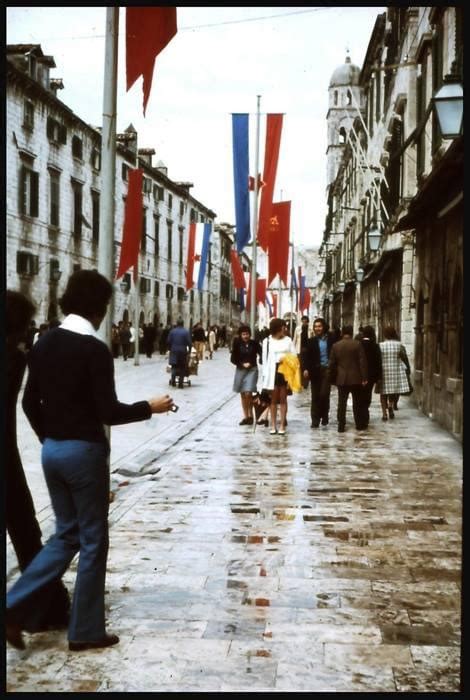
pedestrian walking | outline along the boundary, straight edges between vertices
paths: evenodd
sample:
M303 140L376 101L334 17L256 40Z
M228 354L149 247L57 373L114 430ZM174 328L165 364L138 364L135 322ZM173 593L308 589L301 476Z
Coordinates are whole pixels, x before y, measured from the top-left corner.
M361 330L361 336L360 341L365 353L367 364L367 384L363 386L363 397L361 403L361 407L364 413L361 422L366 428L369 424L370 418L370 407L374 385L379 382L382 376L382 358L380 348L377 342L374 328L369 325L365 325Z
M207 345L208 355L209 359L213 359L213 354L216 349L216 336L215 327L211 326L209 329L207 336Z
M130 351L130 341L131 335L128 323L123 322L119 331L120 341L123 360L127 361Z
M205 332L201 322L197 322L193 327L192 336L192 342L196 350L197 357L198 361L202 361L204 358L204 354L206 339Z
M164 355L167 353L168 349L167 341L170 330L170 326L167 324L164 328L162 323L160 325L161 330L159 337L159 351L160 355Z
M308 376L304 375L303 356L307 343L308 339L312 336L313 330L311 326L307 315L303 315L301 318L301 324L296 326L295 331L293 335L293 339L300 365L300 375L301 383L304 389L308 384Z
M253 414L253 393L257 391L258 375L258 357L261 362L262 351L261 346L256 340L251 338L251 328L247 325L241 325L238 330L238 335L234 338L231 351L230 360L236 367L233 385L233 391L240 394L243 414L243 418L238 425L252 425L254 421Z
M189 331L185 329L183 319L178 319L175 327L171 329L168 336L169 362L171 366L171 385L176 387L176 380L178 377L178 388L184 388L184 378L188 372L188 355L191 349L191 339Z
M17 400L26 367L26 355L19 347L26 334L29 321L35 310L34 304L20 292L7 290L6 295L6 385L5 426L4 483L6 494L5 502L6 528L16 555L20 571L23 572L43 547L41 530L36 515L33 499L27 482L17 444L17 426L16 422ZM68 592L61 580L61 572L56 577L43 587L36 598L29 607L28 618L23 628L31 633L52 629L66 628L69 620L70 601Z
M367 363L365 353L360 341L353 339L353 326L345 325L342 330L342 339L334 343L331 349L328 368L331 382L337 385L338 397L337 414L338 432L345 432L347 402L350 393L352 395L353 413L356 429L361 430L365 429L364 420L364 412L362 408L363 394L363 387L367 382Z
M119 329L117 325L113 322L111 330L111 346L113 358L116 359L119 357L120 339Z
M320 424L324 426L328 425L329 421L330 398L331 388L328 366L331 350L335 341L333 336L328 331L328 326L324 318L318 317L313 321L313 337L308 338L302 354L303 373L304 379L310 380L311 394L311 404L310 408L311 422L311 428L318 428Z
M397 332L394 326L388 324L383 331L384 341L379 343L382 361L382 375L381 380L377 383L376 390L380 394L380 398L382 410L382 420L394 419L394 408L399 395L406 395L410 393L409 377L410 367L406 351L398 338Z
M152 358L156 336L156 331L152 322L148 324L144 325L143 332L143 336L144 350L147 358Z
M134 355L136 351L136 334L135 329L131 321L128 325L129 331L129 355L128 355L130 359L134 358Z
M296 355L295 345L290 337L284 334L284 321L279 318L273 318L270 322L269 331L270 335L262 341L262 388L269 391L271 400L270 407L271 428L270 433L284 435L286 425L288 384L283 374L278 372L279 364L287 353ZM277 427L277 404L279 404L279 431Z
M169 411L174 403L168 395L128 404L118 402L114 381L114 366L110 350L99 338L97 332L105 316L113 290L111 283L95 270L79 270L71 275L59 303L66 317L60 327L51 330L33 347L28 356L29 372L23 399L23 408L42 445L42 464L56 522L56 531L27 567L7 594L6 633L7 641L18 649L25 648L22 631L27 628L29 617L28 607L46 584L56 579L64 573L77 553L79 558L68 632L69 650L76 651L105 647L119 643L119 636L106 633L104 604L106 565L108 552L109 464L109 446L103 426L146 420L153 414Z

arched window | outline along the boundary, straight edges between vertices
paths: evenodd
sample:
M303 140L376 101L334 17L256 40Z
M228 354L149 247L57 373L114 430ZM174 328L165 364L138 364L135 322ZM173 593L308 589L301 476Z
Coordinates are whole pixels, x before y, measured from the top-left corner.
M334 106L337 106L338 104L338 92L336 89L334 92Z
M345 144L346 142L346 132L343 126L339 130L339 143L341 144Z
M128 323L129 321L129 313L127 309L126 309L123 314L123 319L122 319L124 323Z
M346 95L347 100L346 102L347 106L351 106L352 104L352 94L350 90L347 91L347 97Z

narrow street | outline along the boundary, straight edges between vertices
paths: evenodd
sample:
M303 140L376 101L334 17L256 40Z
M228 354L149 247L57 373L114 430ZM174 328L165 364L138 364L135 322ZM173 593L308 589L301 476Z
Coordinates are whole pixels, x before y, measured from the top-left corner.
M382 422L378 395L374 395L368 432L356 432L349 405L346 432L338 435L336 423L336 388L332 388L330 425L310 430L309 389L289 398L287 435L271 435L266 427L240 426L240 397L232 392L233 370L227 349L218 349L213 359L202 362L190 388L169 390L165 357L141 358L139 367L116 359L116 385L122 402L170 392L180 407L178 413L158 416L144 422L111 429L111 464L114 499L110 506L111 540L107 579L108 628L122 639L115 647L78 653L69 652L65 631L25 635L26 651L7 650L7 692L183 692L187 691L458 692L460 679L462 447L455 439L412 406L409 398L401 398L395 420ZM40 466L40 446L18 406L19 447L45 536L53 530L53 517ZM18 574L11 544L7 546L7 588ZM63 579L72 592L76 561Z

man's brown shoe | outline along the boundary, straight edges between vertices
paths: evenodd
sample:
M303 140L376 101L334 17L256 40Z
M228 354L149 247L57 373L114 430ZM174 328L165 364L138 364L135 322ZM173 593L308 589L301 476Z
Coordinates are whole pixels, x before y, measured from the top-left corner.
M22 636L22 632L21 628L18 624L10 622L6 622L6 636L7 642L17 649L21 650L25 650L25 644Z
M69 641L69 650L74 651L84 651L90 649L94 649L108 647L116 644L120 641L117 635L109 634L111 635L106 634L102 639L94 641Z

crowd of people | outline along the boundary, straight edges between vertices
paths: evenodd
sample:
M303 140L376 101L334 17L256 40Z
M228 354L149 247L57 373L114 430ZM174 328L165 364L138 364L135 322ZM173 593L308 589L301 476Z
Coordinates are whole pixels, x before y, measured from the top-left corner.
M330 332L325 319L318 317L311 326L308 316L303 316L291 339L287 323L279 318L272 319L267 333L260 343L258 339L252 339L250 327L242 324L233 343L230 360L236 367L232 391L240 394L243 415L239 425L252 425L254 421L253 403L259 400L258 384L269 408L257 422L270 428L270 434L284 435L286 431L288 395L310 385L311 398L310 405L311 429L329 425L331 387L337 387L337 432L345 432L348 400L351 395L354 426L360 432L369 427L371 402L374 389L380 396L383 421L394 419L399 396L411 394L410 366L405 347L399 340L396 329L388 324L383 330L384 340L378 344L373 326L364 325L355 336L352 325L345 325L340 332Z
M287 323L279 318L272 319L266 332L253 339L249 325L241 325L231 343L232 329L213 325L206 330L200 322L187 330L180 318L171 329L143 324L136 334L132 324L123 321L114 325L110 350L97 334L112 295L112 284L96 271L79 270L71 275L59 303L65 319L35 326L35 305L20 292L6 291L7 400L6 405L6 526L22 573L7 593L6 620L6 639L15 648L24 649L23 631L33 632L67 628L69 648L72 652L117 645L119 637L106 631L104 598L108 545L108 519L110 474L108 437L104 427L140 421L176 408L168 393L129 404L118 401L114 379L114 361L120 354L125 361L136 352L144 352L151 358L156 346L168 356L172 385L183 388L190 355L194 354L195 362L212 359L218 347L228 346L235 371L232 390L241 395L242 425L265 424L271 435L287 433L288 396L310 385L310 410L312 430L329 424L331 386L338 387L337 430L345 432L348 399L351 394L354 424L357 430L367 430L374 387L380 398L383 420L393 420L399 396L411 393L410 368L405 349L392 325L383 329L384 340L378 344L372 326L364 326L355 337L352 326L344 325L339 339L322 317L311 323L305 315L291 337ZM21 405L42 446L41 460L55 519L55 534L44 544L17 445L16 404L27 366L28 372ZM76 553L80 554L72 599L61 579Z

